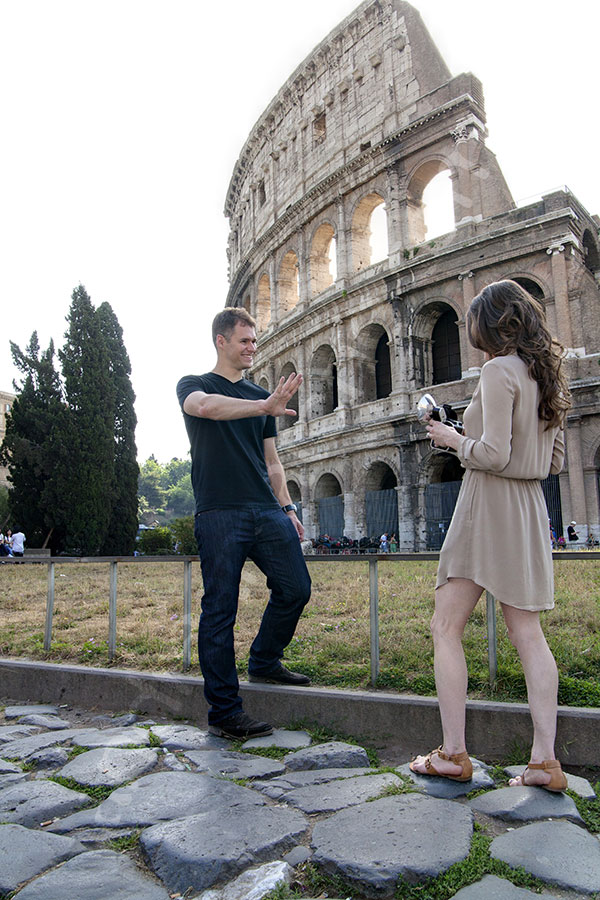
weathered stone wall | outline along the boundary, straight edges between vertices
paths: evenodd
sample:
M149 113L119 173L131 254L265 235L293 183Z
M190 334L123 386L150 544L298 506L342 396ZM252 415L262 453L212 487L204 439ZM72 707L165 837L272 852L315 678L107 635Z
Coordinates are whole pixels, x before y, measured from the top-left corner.
M367 534L366 493L395 486L398 498L398 533L401 549L423 548L428 541L427 486L459 477L445 457L431 451L414 414L415 403L425 390L463 410L473 393L482 359L465 338L465 314L472 299L489 281L515 277L544 302L550 327L574 358L569 363L574 402L568 425L566 468L560 479L563 520L575 519L584 538L589 525L598 531L597 473L600 466L599 384L600 322L598 223L568 191L555 191L530 206L517 209L493 154L486 146L486 120L481 84L470 72L452 78L415 9L400 0L368 1L337 27L294 72L252 130L235 167L225 203L230 222L230 289L227 305L243 305L258 319L259 351L251 377L268 388L294 368L306 377L298 401L298 421L285 423L277 442L294 495L303 502L304 522L310 537L319 534L319 498L343 495L344 532L354 538ZM445 170L451 177L455 229L428 241L423 193L433 178ZM371 227L374 214L384 208L387 225L387 254L380 262L371 258Z

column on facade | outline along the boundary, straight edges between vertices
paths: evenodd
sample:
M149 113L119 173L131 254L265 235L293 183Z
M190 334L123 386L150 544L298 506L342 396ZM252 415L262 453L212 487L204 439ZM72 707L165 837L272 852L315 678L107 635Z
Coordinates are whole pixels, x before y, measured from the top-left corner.
M467 375L467 370L473 368L482 367L484 360L483 352L472 346L468 338L466 326L466 315L472 301L476 295L475 284L475 279L472 271L457 276L462 285L463 299L463 313L462 320L459 324L462 378Z
M547 252L551 257L551 266L557 326L557 340L567 348L573 348L573 342L569 306L567 270L563 244L549 246Z
M302 227L297 229L297 243L298 269L299 282L298 289L298 310L306 311L310 298L310 277L309 266L310 262L306 247L304 230Z
M316 510L315 500L311 499L312 495L310 489L310 467L304 464L301 468L298 474L300 485L302 508L302 521L305 531L305 538L310 540L317 537L316 525L317 519L315 518Z
M395 166L390 166L386 169L387 195L387 201L386 205L387 217L388 253L389 256L402 250L403 246L403 238L402 221L400 205L400 181L398 172Z
M344 487L344 535L351 537L356 536L356 493L352 490L348 490L347 488L354 485L353 470L353 458L348 454L343 454L342 459L342 467Z
M275 260L274 257L270 257L268 263L270 296L271 308L271 325L274 329L277 327L279 320L279 294L278 283Z
M337 218L336 249L336 265L337 269L336 282L339 288L343 286L350 273L349 268L350 249L348 245L350 236L347 231L346 226L346 219L344 199L341 195L336 198Z
M310 416L309 411L309 379L307 376L307 359L306 344L303 340L296 345L295 350L298 372L303 375L303 383L300 388L298 394L298 423L296 427L297 436L306 439L308 436L309 420Z
M455 146L451 161L453 166L452 178L455 222L457 227L476 221L480 221L483 217L481 191L479 176L479 169L476 158L480 148L479 134L477 128L471 120L463 123L458 123L451 133Z
M339 318L334 324L335 344L334 351L336 356L338 403L337 409L344 412L344 424L349 425L352 420L352 411L356 396L356 384L354 360L349 345L346 323Z
M571 504L571 517L579 523L587 523L588 519L587 514L581 439L581 419L568 417L567 428L565 432L567 455L569 484Z

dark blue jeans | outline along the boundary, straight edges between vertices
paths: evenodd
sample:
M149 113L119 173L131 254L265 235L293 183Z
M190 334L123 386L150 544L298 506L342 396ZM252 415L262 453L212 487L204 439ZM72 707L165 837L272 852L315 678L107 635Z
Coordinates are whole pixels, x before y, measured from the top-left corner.
M195 533L201 565L204 587L198 633L199 660L205 683L204 692L210 707L208 718L209 724L216 724L242 710L234 649L234 627L238 606L240 578L245 561L250 558L266 576L270 595L259 630L250 649L249 672L256 675L266 674L276 667L293 635L300 615L310 596L311 582L296 531L289 517L278 508L260 508L211 509L195 516Z

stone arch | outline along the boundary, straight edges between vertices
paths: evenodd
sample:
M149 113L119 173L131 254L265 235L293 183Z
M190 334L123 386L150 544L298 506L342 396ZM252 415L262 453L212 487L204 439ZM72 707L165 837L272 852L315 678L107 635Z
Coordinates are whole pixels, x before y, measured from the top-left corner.
M351 241L352 267L355 272L363 270L378 260L372 259L371 235L372 231L371 227L373 214L378 207L384 208L385 199L381 193L373 191L362 197L356 205L352 218Z
M294 478L289 478L286 484L287 488L290 498L293 503L298 504L302 502L302 496L300 487L298 483Z
M263 273L260 278L258 284L256 311L257 330L260 332L265 330L269 326L271 319L271 296L269 275Z
M588 270L594 273L598 272L600 269L600 252L596 241L590 229L585 229L582 236L582 241L585 264Z
M390 339L387 331L381 324L373 323L360 330L356 343L360 356L357 383L357 399L359 403L369 402L389 396L392 390L392 381L390 347Z
M364 487L366 491L379 491L392 489L398 486L398 478L392 466L387 462L380 460L375 460L369 467L365 477Z
M316 230L312 239L309 258L310 278L310 288L311 296L314 297L321 293L335 281L335 275L331 268L335 266L335 258L331 253L336 251L335 230L329 222L323 222Z
M433 158L420 163L409 178L406 198L407 210L408 241L410 246L422 243L427 239L427 230L425 211L425 205L423 199L424 192L437 176L445 172L449 172L452 179L453 171L448 162L440 158ZM455 204L453 199L453 210ZM454 221L454 210L452 216Z
M462 366L461 362L459 330L458 329L459 315L453 305L444 300L434 300L420 307L413 317L413 342L415 373L416 380L422 385L437 384L460 379Z
M335 352L329 344L323 344L313 354L310 367L310 381L311 419L332 413L338 404L337 365Z
M314 493L317 515L317 526L319 535L327 535L334 540L340 540L344 534L344 502L342 486L340 480L330 472L320 475L315 485Z
M244 297L242 304L243 308L250 314L252 314L251 305L251 297L250 293L247 293Z
M365 521L367 536L372 539L378 539L385 532L389 538L393 537L397 541L398 531L398 499L397 492L398 480L394 469L386 462L382 460L376 460L370 465L365 478Z
M264 376L260 378L259 382L259 386L265 390L270 392L270 390L268 380L266 376Z
M278 418L278 427L280 431L286 430L286 429L295 425L298 421L299 405L298 392L292 396L288 402L287 407L295 410L297 415L295 417L285 415ZM293 362L287 362L281 370L280 377L286 378L293 373L297 371L296 367Z
M278 282L279 310L282 315L293 310L297 305L299 298L299 266L297 254L293 250L289 250L283 257L279 270Z
M545 301L545 293L543 288L539 283L537 279L534 279L528 275L515 275L510 278L517 283L527 291L531 296L540 301Z
M424 492L424 497L426 540L427 549L436 550L441 548L451 520L457 500L463 473L458 457L451 453L443 453L432 450L425 461L424 474L426 481Z

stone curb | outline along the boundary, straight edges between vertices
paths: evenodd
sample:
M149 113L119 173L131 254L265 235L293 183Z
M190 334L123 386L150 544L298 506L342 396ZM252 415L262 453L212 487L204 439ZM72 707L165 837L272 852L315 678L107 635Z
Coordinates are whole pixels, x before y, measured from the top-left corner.
M401 741L403 754L413 755L437 746L440 741L440 725L436 698L376 691L345 691L319 687L291 688L275 685L242 683L240 689L247 713L280 725L305 720L364 738L378 734L382 742L392 740ZM56 700L85 708L99 707L109 710L133 709L149 715L186 718L205 721L207 711L201 678L182 675L161 674L7 659L0 659L0 682L4 696L25 700L34 697L40 702ZM467 705L467 743L471 755L494 759L506 756L516 741L526 746L531 742L531 725L527 704L469 701ZM556 751L564 766L597 766L597 736L600 731L600 709L559 707Z

